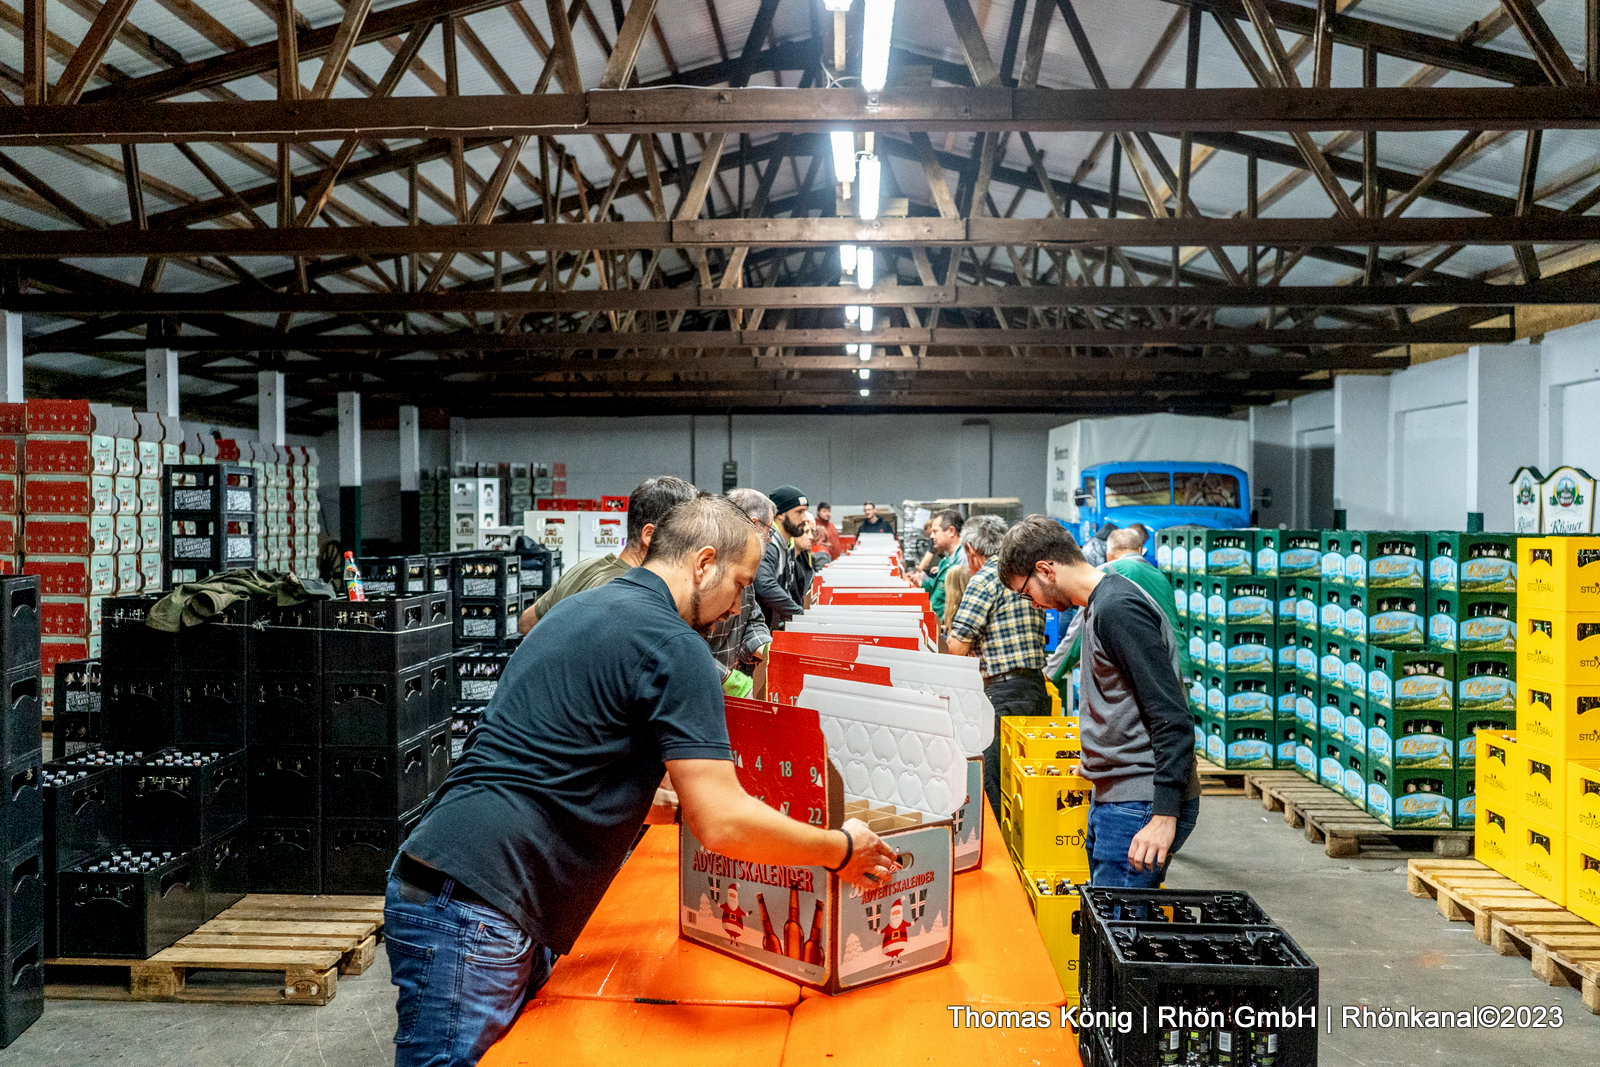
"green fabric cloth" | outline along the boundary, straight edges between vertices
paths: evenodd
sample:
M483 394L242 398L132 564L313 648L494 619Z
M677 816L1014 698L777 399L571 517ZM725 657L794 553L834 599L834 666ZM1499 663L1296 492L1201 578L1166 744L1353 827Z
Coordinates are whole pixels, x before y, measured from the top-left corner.
M954 564L960 548L941 557L934 573L924 577L921 588L930 595L930 606L936 617L942 622L945 611L945 578L947 573Z
M302 579L292 574L234 568L199 581L181 585L152 607L146 625L163 632L177 633L181 626L193 626L207 622L241 599L265 600L276 606L292 606L314 599L334 599L333 586L316 579Z
M1186 677L1192 673L1192 663L1189 656L1183 621L1177 614L1174 591L1169 581L1158 568L1139 555L1129 555L1105 564L1104 570L1117 573L1131 580L1152 597L1162 609L1171 625L1179 654L1181 676ZM1078 664L1080 657L1080 635L1075 633L1068 654L1052 680L1060 689L1064 677L1070 677L1070 671Z
M561 600L576 593L608 584L631 569L630 565L613 553L581 561L565 571L552 588L539 597L534 606L536 618L541 619Z

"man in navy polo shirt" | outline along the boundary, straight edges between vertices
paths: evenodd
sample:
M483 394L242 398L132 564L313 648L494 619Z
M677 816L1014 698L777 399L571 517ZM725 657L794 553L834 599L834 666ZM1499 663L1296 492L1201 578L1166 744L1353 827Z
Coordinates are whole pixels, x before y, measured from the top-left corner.
M557 604L512 657L483 719L398 857L387 887L385 936L394 984L399 988L396 1067L472 1065L510 1028L525 1000L547 980L555 957L569 951L625 858L642 824L684 821L707 849L754 862L828 867L861 888L872 888L897 869L893 851L858 820L828 831L791 819L744 793L733 771L719 673L703 634L738 607L761 559L761 532L742 511L724 499L704 495L673 508L655 529L644 563L604 586L575 594ZM674 793L658 788L669 771Z

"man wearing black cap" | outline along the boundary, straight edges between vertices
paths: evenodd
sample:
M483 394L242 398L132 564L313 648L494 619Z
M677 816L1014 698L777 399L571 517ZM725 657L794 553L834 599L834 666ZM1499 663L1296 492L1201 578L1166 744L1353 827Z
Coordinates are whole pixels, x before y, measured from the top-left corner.
M786 484L768 494L776 510L775 534L766 545L754 585L757 599L769 628L775 630L804 610L803 606L792 593L797 562L793 549L793 539L802 534L807 511L807 497L797 488Z

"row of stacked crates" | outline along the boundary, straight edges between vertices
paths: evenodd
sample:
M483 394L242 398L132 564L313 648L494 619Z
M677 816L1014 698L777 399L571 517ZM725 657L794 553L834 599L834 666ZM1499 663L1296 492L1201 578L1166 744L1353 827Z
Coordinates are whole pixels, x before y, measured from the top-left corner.
M1198 752L1227 769L1289 768L1342 793L1388 826L1439 829L1471 827L1475 816L1475 731L1513 726L1517 711L1516 536L1487 534L1334 531L1174 529L1158 533L1158 560L1174 584L1176 607L1187 628L1193 671L1188 681Z
M7 788L0 796L0 839L6 864L0 932L3 936L0 978L0 1048L8 1045L41 1015L43 1003L43 963L46 953L46 909L44 817L42 783L39 588L37 577L0 577L0 685L4 685L5 707L0 729L0 751Z
M1515 729L1484 733L1480 738L1476 856L1492 868L1589 921L1600 924L1600 537L1523 537L1518 544L1517 560L1522 587L1518 613L1518 678L1521 691Z
M60 758L44 768L64 799L52 805L56 849L48 874L59 889L54 944L61 955L142 959L190 932L247 891L302 893L379 893L399 844L448 770L452 628L449 591L361 601L313 601L289 607L235 601L210 620L169 634L145 624L158 597L108 598L103 661L65 666L62 687L88 709L98 667L99 705Z
M450 590L454 607L454 639L456 647L512 648L520 639L517 623L522 611L554 584L550 552L535 544L526 553L474 551L391 557L362 557L357 563L366 596L406 595L421 591Z
M318 454L314 447L273 445L258 442L241 442L239 463L254 470L257 490L256 503L259 544L257 557L260 568L311 577L317 576L320 526Z
M1080 775L1081 746L1077 718L1054 716L1013 716L1000 719L1001 832L1021 879L1041 936L1070 1002L1076 1002L1078 985L1079 931L1076 915L1078 887L1089 880L1086 835L1092 785Z
M1135 889L1084 886L1075 896L1064 897L1082 931L1078 975L1081 1009L1078 1016L1079 1052L1084 1067L1155 1067L1159 1065L1260 1065L1264 1067L1311 1067L1318 1062L1319 968L1284 929L1273 921L1249 895L1238 891Z

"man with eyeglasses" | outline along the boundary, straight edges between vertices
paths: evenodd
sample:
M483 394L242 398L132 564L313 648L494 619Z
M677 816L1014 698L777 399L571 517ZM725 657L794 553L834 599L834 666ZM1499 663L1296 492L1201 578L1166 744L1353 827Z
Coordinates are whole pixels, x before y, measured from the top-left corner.
M1005 587L1044 609L1082 608L1079 636L1082 670L1080 688L1081 773L1094 783L1087 840L1092 885L1144 888L1159 887L1172 855L1182 847L1196 824L1200 794L1191 718L1180 682L1178 640L1161 604L1134 580L1093 566L1064 527L1044 516L1034 514L1007 532L998 553L998 577Z
M731 696L764 698L765 686L759 670L767 657L772 638L752 584L743 591L740 611L719 621L707 638L723 676L723 690ZM741 510L759 531L764 551L771 536L776 510L770 498L758 491L746 488L735 488L727 493L728 500Z
M1000 818L999 718L1003 716L1050 714L1051 704L1042 669L1045 662L1044 613L1000 582L997 559L1006 529L1005 521L996 516L978 516L965 521L960 537L972 575L950 624L946 647L955 655L977 654L985 692L994 707L996 718L995 738L984 754L985 791L996 818Z

